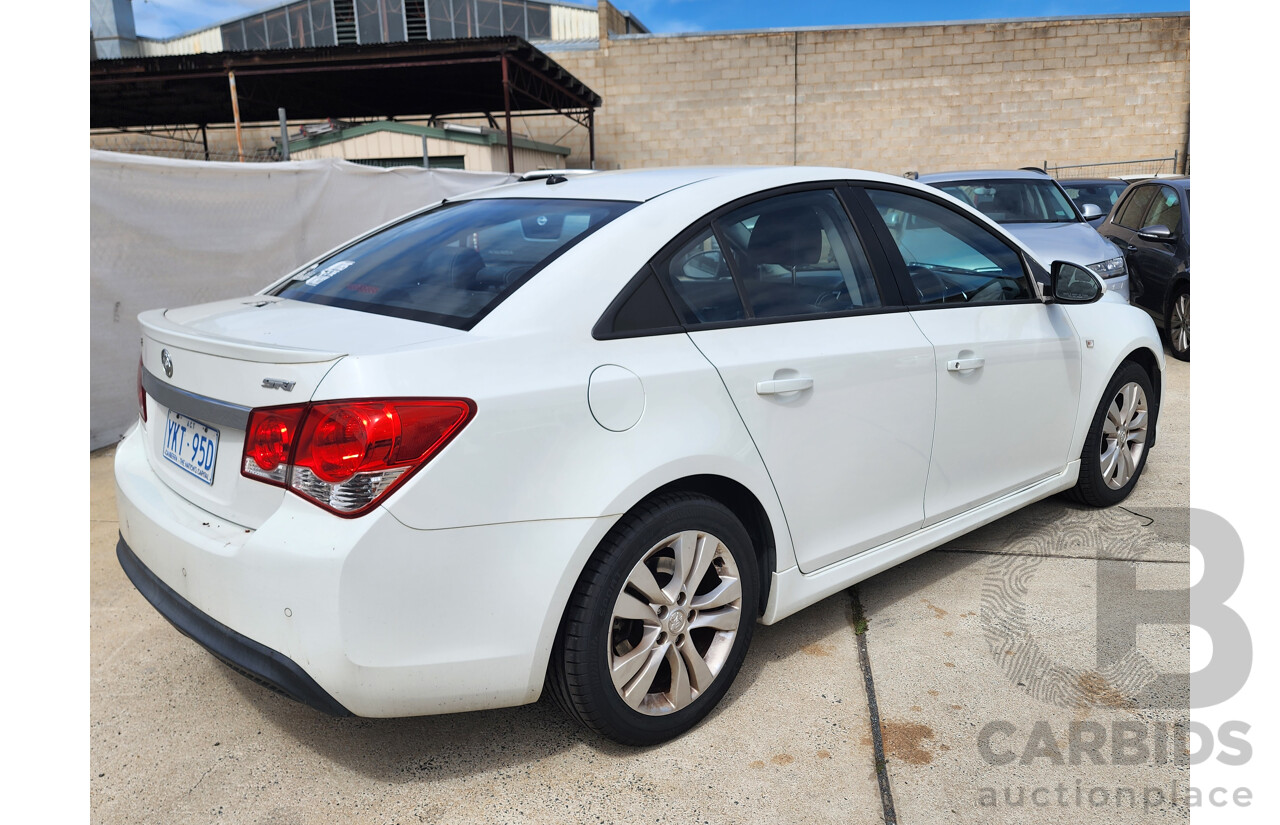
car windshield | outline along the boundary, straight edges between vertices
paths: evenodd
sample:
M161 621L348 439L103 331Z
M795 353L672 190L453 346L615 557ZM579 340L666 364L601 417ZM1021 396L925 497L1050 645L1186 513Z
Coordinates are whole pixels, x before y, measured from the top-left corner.
M481 199L446 205L407 219L345 248L299 273L274 291L277 296L468 329L550 261L586 236L636 205L631 202L524 199Z
M1079 220L1069 200L1051 180L996 179L992 180L972 180L953 182L934 182L934 186L974 207L998 223L1046 223L1075 222Z
M1127 187L1127 183L1123 181L1107 182L1085 182L1061 181L1060 183L1079 208L1091 203L1097 206L1104 215L1110 212L1112 207Z

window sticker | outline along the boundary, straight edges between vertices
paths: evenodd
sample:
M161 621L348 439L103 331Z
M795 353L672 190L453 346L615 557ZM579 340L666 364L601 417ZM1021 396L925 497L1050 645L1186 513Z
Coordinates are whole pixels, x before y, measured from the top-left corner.
M354 264L354 261L345 260L336 262L328 266L324 269L308 278L305 282L308 286L317 286L327 280L340 273Z

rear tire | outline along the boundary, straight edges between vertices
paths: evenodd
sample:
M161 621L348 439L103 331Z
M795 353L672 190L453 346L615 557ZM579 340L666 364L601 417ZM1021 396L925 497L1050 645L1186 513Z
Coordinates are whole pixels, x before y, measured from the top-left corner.
M1109 383L1097 408L1082 450L1079 480L1069 495L1077 501L1096 507L1114 506L1124 500L1133 489L1145 466L1147 455L1146 447L1151 425L1158 411L1158 405L1149 376L1143 368L1134 362L1124 362Z
M734 514L719 501L694 493L670 493L645 501L615 525L587 564L571 596L551 656L548 681L553 696L569 715L594 732L626 745L651 745L677 737L701 721L724 696L741 666L754 628L759 589L757 559L748 533Z
M1165 319L1170 348L1170 355L1179 360L1190 361L1190 333L1189 328L1190 300L1189 287L1181 286L1172 296Z

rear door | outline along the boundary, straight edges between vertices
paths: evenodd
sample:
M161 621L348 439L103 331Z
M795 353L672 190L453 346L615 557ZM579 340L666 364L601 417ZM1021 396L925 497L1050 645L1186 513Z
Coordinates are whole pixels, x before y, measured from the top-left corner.
M737 206L687 234L671 253L654 264L695 344L717 369L765 463L784 510L801 570L807 573L919 528L932 439L935 390L932 347L897 299L894 284L877 282L864 242L858 237L835 188L819 188L779 194Z
M1064 470L1079 402L1080 355L1077 335L1059 306L1043 304L1036 293L1020 253L997 234L951 204L907 189L866 187L853 195L893 263L898 283L913 320L933 346L937 388L937 409L924 508L924 524L933 524Z

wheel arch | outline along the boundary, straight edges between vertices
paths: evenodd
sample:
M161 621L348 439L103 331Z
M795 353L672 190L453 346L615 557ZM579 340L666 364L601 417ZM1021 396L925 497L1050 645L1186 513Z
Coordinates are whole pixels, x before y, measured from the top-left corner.
M1116 369L1125 363L1135 363L1143 369L1151 382L1155 398L1155 407L1150 429L1151 436L1147 443L1148 448L1155 446L1159 436L1159 417L1163 390L1162 381L1162 371L1158 357L1149 347L1139 347L1126 355Z
M753 542L760 582L757 616L763 615L768 602L772 576L776 569L777 549L773 523L764 506L750 489L735 480L722 476L705 474L684 477L670 482L655 490L636 503L635 508L655 496L672 492L689 492L702 494L717 501L726 507L742 522Z

